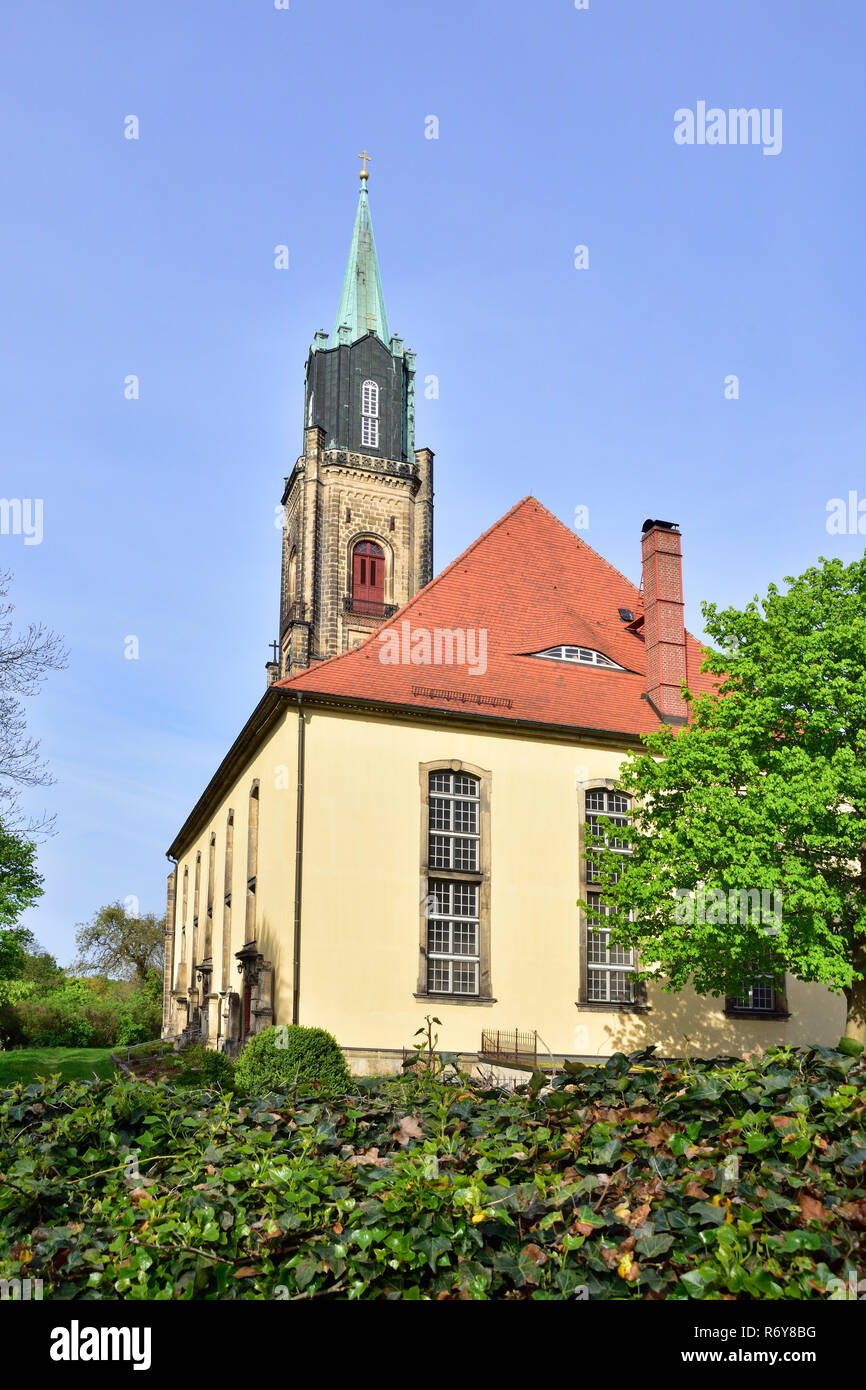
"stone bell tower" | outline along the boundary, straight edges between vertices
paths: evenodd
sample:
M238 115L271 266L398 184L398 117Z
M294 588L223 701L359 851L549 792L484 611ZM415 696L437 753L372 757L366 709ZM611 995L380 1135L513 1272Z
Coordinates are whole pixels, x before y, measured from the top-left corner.
M279 657L268 666L269 681L292 675L316 661L334 656L358 644L432 578L433 452L414 447L415 355L389 330L369 207L365 153L354 231L333 334L317 331L306 363L304 449L286 483L282 499L284 509Z

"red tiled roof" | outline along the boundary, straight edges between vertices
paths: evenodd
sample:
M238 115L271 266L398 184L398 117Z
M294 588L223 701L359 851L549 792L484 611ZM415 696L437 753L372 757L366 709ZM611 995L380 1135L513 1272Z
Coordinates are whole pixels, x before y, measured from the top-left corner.
M660 724L647 700L644 632L629 631L617 609L644 610L641 591L531 496L517 504L360 646L277 684L282 688L419 708L443 709L633 735L654 729ZM391 664L383 659L399 642L409 654L412 640L422 629L432 634L438 629L487 630L486 671L474 675L467 664ZM591 647L616 662L623 670L541 659L530 654L563 644ZM687 633L687 680L694 691L713 689L711 676L699 674L702 645Z

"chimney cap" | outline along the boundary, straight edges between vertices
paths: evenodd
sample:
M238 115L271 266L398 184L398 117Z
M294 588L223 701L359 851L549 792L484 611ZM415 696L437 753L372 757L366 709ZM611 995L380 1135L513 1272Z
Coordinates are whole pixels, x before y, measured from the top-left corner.
M643 523L642 530L642 535L653 529L656 528L667 530L679 530L679 524L674 522L648 519Z

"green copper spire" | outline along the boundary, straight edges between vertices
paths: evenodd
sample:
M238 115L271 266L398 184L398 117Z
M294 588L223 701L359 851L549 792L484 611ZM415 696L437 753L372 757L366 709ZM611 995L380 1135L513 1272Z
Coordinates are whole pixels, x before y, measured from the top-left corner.
M370 213L367 189L368 176L365 162L351 246L334 330L329 345L334 348L340 341L353 342L372 330L384 344L390 347L390 337ZM348 328L348 334L340 334L340 328Z

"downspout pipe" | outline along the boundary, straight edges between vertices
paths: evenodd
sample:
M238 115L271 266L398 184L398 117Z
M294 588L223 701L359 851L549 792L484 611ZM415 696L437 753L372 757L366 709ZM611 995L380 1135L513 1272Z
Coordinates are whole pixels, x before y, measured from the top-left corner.
M292 1024L299 1024L300 953L301 949L301 913L302 889L305 768L305 725L302 693L297 691L298 720L297 785L295 872L293 947L293 973Z

